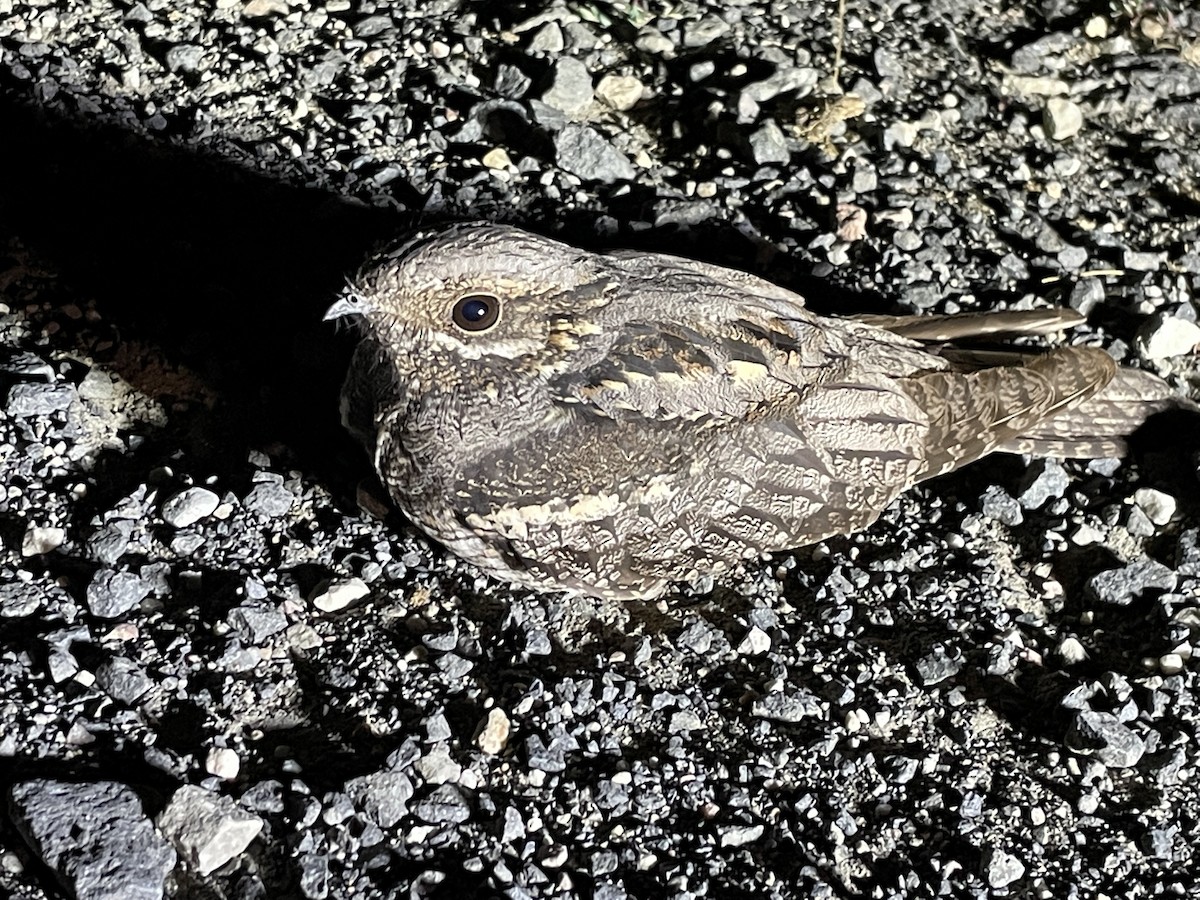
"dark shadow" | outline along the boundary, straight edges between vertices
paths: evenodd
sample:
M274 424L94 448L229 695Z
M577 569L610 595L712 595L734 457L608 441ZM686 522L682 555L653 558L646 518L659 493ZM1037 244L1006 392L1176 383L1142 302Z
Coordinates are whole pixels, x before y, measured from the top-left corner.
M33 312L35 326L55 325L54 345L64 349L77 339L98 363L163 402L172 413L170 431L198 466L245 461L246 448L285 448L318 472L342 449L336 397L350 342L339 342L321 314L373 243L402 229L410 219L322 191L284 184L212 156L131 135L112 126L69 122L0 96L0 120L5 126L0 163L9 174L0 185L0 233L16 234L31 254L55 267L79 307L94 301L100 321L77 323L51 308ZM192 371L210 394L211 406L192 401L181 415L170 384L154 382L155 368L127 350L143 346L159 349L168 364ZM421 197L393 182L398 201L419 206Z

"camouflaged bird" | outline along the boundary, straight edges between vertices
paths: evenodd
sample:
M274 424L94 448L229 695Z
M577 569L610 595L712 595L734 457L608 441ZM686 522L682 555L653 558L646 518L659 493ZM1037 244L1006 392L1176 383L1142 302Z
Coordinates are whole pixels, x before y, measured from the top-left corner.
M343 421L367 445L383 483L402 513L457 555L506 580L540 590L571 590L602 596L654 598L673 582L691 582L726 572L745 560L867 527L905 488L999 450L1086 457L1120 454L1124 435L1151 412L1171 404L1168 386L1148 374L1121 369L1099 348L1062 347L1045 352L978 353L949 346L954 339L1053 332L1081 321L1074 312L1057 310L935 317L827 318L806 311L802 297L749 274L682 258L635 252L592 253L507 226L474 223L426 232L373 258L326 316L360 315L364 328L343 391Z

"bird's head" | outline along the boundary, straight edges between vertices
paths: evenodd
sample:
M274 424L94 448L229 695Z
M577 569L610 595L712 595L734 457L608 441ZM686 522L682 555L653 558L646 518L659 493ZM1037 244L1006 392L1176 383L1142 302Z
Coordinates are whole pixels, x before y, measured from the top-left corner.
M506 367L549 374L568 368L571 355L602 329L596 315L611 303L613 283L600 257L543 237L500 225L470 223L421 234L372 256L326 315L327 319L358 315L370 337L401 360L410 359L414 367Z

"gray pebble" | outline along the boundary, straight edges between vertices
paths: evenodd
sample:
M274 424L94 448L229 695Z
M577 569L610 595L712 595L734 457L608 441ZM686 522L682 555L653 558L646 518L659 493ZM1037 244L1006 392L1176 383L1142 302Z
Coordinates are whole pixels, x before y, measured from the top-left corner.
M244 500L244 504L247 509L267 518L276 518L284 515L289 512L296 497L281 484L274 482L262 482L251 490Z
M755 700L752 706L752 714L758 717L774 721L793 723L798 722L808 717L820 717L823 712L822 704L815 695L807 692L794 691L786 694L772 693Z
M1125 606L1147 589L1154 589L1165 592L1174 591L1178 582L1177 574L1161 563L1145 557L1121 568L1101 572L1091 578L1087 585L1087 591L1096 601L1107 604Z
M165 500L162 509L162 517L167 524L177 528L184 528L212 514L218 507L220 500L214 492L202 487L190 487Z
M209 874L243 853L263 828L263 821L258 817L237 806L229 797L216 794L196 785L184 785L177 790L157 820L158 827L168 838L179 853L202 875Z
M40 587L30 582L18 581L0 582L0 618L20 618L31 615L42 607L44 595Z
M531 54L557 54L562 52L565 46L564 36L561 28L557 22L551 21L542 26L532 37L528 45L528 49Z
M158 900L165 895L165 880L176 864L176 854L156 831L145 814L139 797L125 784L108 781L82 783L41 779L16 783L10 790L12 817L38 855L76 900Z
M40 356L26 351L7 351L0 359L0 372L26 379L38 378L48 382L52 381L54 377L54 368Z
M636 170L626 157L595 130L581 125L567 125L555 138L556 159L559 166L585 180L611 183L621 180L633 180L636 176Z
M1155 272L1162 268L1165 262L1166 254L1161 252L1126 250L1123 255L1123 265L1127 270L1142 272Z
M703 47L723 36L730 31L729 23L714 15L705 17L697 21L687 23L684 27L682 42L684 47L691 48Z
M558 60L553 67L551 85L541 96L542 102L561 111L568 116L577 116L590 106L594 98L592 78L586 66L577 59L567 57Z
M1069 306L1086 316L1094 309L1096 305L1104 300L1105 292L1103 283L1098 278L1086 278L1075 284L1069 297Z
M383 771L352 779L346 783L345 791L354 804L382 828L390 829L396 826L408 813L409 802L413 795L413 783L409 776L401 772Z
M1021 524L1023 520L1021 504L998 485L992 485L986 490L981 503L982 513L1010 527Z
M1050 457L1033 461L1029 468L1017 498L1021 506L1027 509L1036 509L1041 507L1049 500L1062 497L1070 483L1070 477L1060 462Z
M954 676L961 670L963 663L962 658L952 658L947 652L944 647L938 646L929 654L918 661L916 665L916 669L923 685L928 686L934 685Z
M1026 868L1020 859L1002 850L992 847L986 847L981 857L981 873L991 888L1003 888L1019 880L1024 876Z
M1114 714L1089 710L1081 710L1076 713L1066 737L1066 744L1073 750L1093 756L1106 765L1115 768L1128 768L1136 765L1146 751L1145 741L1135 732L1123 723Z
M1065 140L1078 134L1083 126L1083 118L1082 111L1079 106L1068 99L1056 96L1048 101L1044 111L1044 127L1048 136L1054 140Z
M789 162L791 156L784 134L774 120L769 120L750 136L749 140L755 162L761 165L774 163L783 164Z
M165 55L165 60L167 67L171 72L189 74L194 73L207 66L202 65L205 55L205 47L193 44L180 44L170 48Z
M742 89L740 97L756 105L760 105L780 95L816 85L820 76L816 69L783 66L777 69L773 74Z
M9 393L7 403L7 413L15 417L24 418L40 415L49 415L66 410L78 397L77 389L72 385L67 383L44 384L36 383L22 383L14 386Z
M124 657L116 657L99 666L96 671L96 682L109 696L131 707L154 687L154 683L144 670L133 661Z
M104 618L116 618L137 607L150 593L151 587L137 574L106 569L101 569L96 574L86 590L85 596L88 607L94 615Z
M271 637L287 628L288 624L286 616L276 607L266 604L244 604L230 611L226 620L246 645L261 645Z
M738 847L758 841L764 833L764 825L758 824L750 826L724 826L719 829L719 839L721 847Z
M438 787L416 805L415 812L418 817L431 824L449 824L465 822L470 818L470 807L460 791L454 785L445 784Z

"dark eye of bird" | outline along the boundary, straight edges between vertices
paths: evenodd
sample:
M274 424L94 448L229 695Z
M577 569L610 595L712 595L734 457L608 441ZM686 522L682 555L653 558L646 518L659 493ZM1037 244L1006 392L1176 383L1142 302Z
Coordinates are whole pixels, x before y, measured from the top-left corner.
M483 331L494 325L498 318L500 309L500 303L497 297L483 294L471 294L463 297L458 300L453 309L452 315L454 323L459 327L467 331Z

